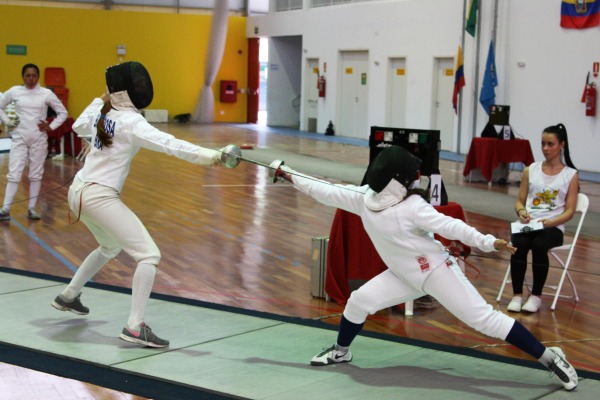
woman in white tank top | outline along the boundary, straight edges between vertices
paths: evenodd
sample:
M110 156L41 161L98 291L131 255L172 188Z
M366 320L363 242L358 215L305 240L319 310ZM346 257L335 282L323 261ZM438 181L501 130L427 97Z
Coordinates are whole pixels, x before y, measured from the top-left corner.
M542 150L545 160L541 162L535 162L524 170L518 195L515 206L515 211L521 223L538 220L543 222L544 229L525 233L513 234L511 240L517 251L511 258L511 276L514 296L506 310L513 312L537 312L541 305L541 294L548 274L549 266L548 249L563 245L564 224L572 218L576 209L579 186L579 179L577 171L571 160L569 150L567 132L563 123L544 129L541 140ZM529 250L532 252L532 261L533 283L531 294L523 305L523 286Z

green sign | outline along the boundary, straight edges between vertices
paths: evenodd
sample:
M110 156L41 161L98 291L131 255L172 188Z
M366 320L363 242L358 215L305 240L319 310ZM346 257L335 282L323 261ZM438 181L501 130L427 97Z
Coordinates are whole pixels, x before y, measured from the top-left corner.
M26 55L27 53L27 46L23 45L6 45L6 54L9 55Z

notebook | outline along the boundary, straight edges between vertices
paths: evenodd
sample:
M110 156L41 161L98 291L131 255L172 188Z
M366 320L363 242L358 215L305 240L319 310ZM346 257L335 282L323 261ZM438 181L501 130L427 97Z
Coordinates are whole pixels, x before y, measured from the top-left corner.
M538 221L529 221L531 222L525 224L518 221L511 223L511 233L514 234L521 233L525 233L533 231L540 230L544 228L543 224L541 221L537 220Z

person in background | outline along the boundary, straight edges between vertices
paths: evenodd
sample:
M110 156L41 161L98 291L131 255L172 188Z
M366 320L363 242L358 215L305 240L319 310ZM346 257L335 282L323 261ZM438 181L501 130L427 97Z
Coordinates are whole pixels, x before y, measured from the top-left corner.
M41 187L41 182L44 171L44 163L48 153L48 134L61 125L67 119L67 111L62 103L52 91L39 85L40 70L36 64L27 64L22 67L23 85L15 86L6 91L0 98L0 118L2 122L11 128L12 139L9 160L9 170L7 176L7 183L3 205L0 211L0 221L10 220L10 209L17 191L25 166L28 166L28 175L30 183L27 218L38 221L41 217L35 210ZM17 118L12 119L5 113L4 108L13 101ZM53 109L58 116L50 123L46 122L47 113L49 107Z
M465 276L455 258L449 254L440 242L435 240L432 233L437 233L446 238L457 240L486 252L503 251L513 253L517 250L505 240L482 234L462 221L439 213L427 200L428 194L418 187L420 160L402 147L392 146L383 150L368 168L365 186L336 185L298 173L277 160L270 164L276 176L292 182L295 188L323 204L342 209L360 216L366 231L388 269L370 280L352 293L345 307L340 324L336 343L313 357L310 365L321 366L352 361L352 356L349 347L361 330L369 314L429 294L464 323L485 334L506 341L537 359L558 377L565 389L574 390L578 383L577 371L566 361L563 351L558 347L547 348L519 322L489 305Z
M563 245L564 224L573 218L576 209L579 189L579 178L577 170L571 161L566 128L562 123L544 129L541 138L541 145L544 158L543 162L534 162L523 171L518 195L515 206L515 211L521 223L528 223L532 221L541 221L544 229L522 233L513 234L511 240L517 251L511 258L511 277L514 296L506 309L512 312L523 311L533 313L538 311L542 302L541 295L549 272L549 259L548 252L551 248ZM532 255L532 270L533 278L531 294L523 305L523 288L529 250Z
M226 150L232 145L218 151L198 146L179 139L154 127L138 112L149 105L153 98L153 86L149 73L140 62L127 62L107 68L105 75L108 92L93 100L74 123L73 128L80 136L91 136L91 149L85 159L84 167L76 174L68 193L68 202L71 212L86 225L99 244L85 259L66 288L50 303L56 309L82 315L89 314L89 308L84 306L80 301L82 287L110 260L115 257L123 250L135 260L136 266L132 282L132 302L128 320L119 337L123 340L145 346L161 348L169 346L169 341L158 337L145 322L146 309L161 256L160 251L142 222L122 201L120 195L130 169L131 162L141 148L165 153L195 164L215 166L222 164L230 168L236 167L240 159L231 160Z

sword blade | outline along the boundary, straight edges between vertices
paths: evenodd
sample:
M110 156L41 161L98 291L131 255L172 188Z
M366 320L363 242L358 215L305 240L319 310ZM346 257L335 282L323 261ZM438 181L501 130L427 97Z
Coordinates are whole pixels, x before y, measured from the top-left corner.
M246 158L242 156L236 156L236 158L242 161L246 162L260 166L271 169L273 169L270 165L254 160Z

